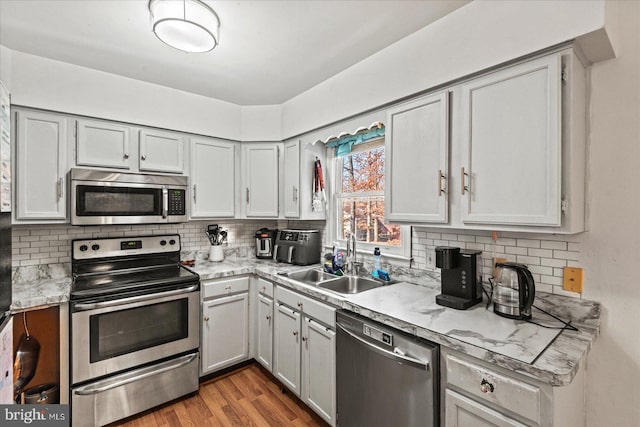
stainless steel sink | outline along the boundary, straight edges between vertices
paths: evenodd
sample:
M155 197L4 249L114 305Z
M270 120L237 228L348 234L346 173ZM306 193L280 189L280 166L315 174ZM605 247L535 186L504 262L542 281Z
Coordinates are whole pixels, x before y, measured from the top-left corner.
M289 278L308 285L315 286L334 292L342 294L355 294L379 287L395 283L395 281L387 282L359 276L338 276L330 274L316 268L309 268L309 269L282 274Z
M338 276L332 275L318 269L313 268L305 270L287 273L287 277L301 282L315 286L321 282L338 278Z
M343 294L355 294L379 287L384 286L384 283L372 279L355 276L343 276L338 278L318 283L318 287L322 288Z

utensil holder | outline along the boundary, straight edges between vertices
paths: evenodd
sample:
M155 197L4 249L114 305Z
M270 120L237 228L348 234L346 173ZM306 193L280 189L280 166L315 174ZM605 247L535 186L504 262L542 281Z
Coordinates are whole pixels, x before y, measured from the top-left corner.
M216 262L220 262L224 260L224 254L223 249L221 245L212 245L210 248L209 257L209 261Z

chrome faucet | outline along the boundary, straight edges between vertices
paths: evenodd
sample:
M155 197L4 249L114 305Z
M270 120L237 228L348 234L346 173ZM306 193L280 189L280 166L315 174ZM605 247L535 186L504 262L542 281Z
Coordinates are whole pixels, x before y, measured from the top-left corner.
M346 242L347 248L347 263L346 270L347 274L358 275L359 269L362 265L362 262L357 262L356 241L356 236L354 232L352 232Z

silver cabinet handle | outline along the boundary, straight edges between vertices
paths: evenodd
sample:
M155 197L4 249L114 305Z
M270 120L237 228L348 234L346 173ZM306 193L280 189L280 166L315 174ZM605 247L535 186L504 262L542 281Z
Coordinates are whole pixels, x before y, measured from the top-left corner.
M463 166L461 169L461 195L465 196L463 195L466 193L464 192L469 190L469 187L465 185L465 177L470 176L465 172L465 168Z
M272 317L271 315L267 315L266 318L266 320L270 321Z
M298 190L296 186L293 186L293 202L297 202L298 200Z
M339 324L336 324L337 327L352 338L358 341L362 344L368 347L372 350L388 358L406 363L420 369L429 370L429 361L424 361L414 358L381 348L368 342L349 331Z
M196 202L196 184L194 184L193 187L193 198L195 204Z
M303 336L302 337L302 341L305 342L307 341L307 337Z
M246 203L249 204L250 200L250 191L248 187L246 189Z
M57 187L56 192L57 190L57 200L60 200L63 196L63 179L64 178L60 177L57 182Z
M117 306L137 302L175 295L184 294L194 291L198 289L198 285L193 285L186 288L157 293L149 295L144 295L103 302L89 303L81 303L75 304L74 308L78 311L83 311L101 308Z
M79 395L91 395L101 393L117 387L123 386L130 383L165 372L172 370L177 369L190 363L197 358L198 353L184 356L174 361L164 362L160 364L144 368L123 374L107 380L103 380L85 387L74 390L74 394Z
M293 331L293 335L297 337L299 333L298 331Z
M446 189L443 189L443 181L446 181L446 177L445 176L442 172L442 170L439 170L438 173L438 195L441 196L446 193Z
M492 383L483 378L481 382L480 389L482 393L493 393L494 389L494 387Z
M123 156L123 158L126 159L124 160L129 159L129 155L128 153L124 153Z
M142 154L144 155L141 155L141 160L144 161L146 160L146 155Z
M207 316L205 316L204 319L204 321L208 321L211 319Z

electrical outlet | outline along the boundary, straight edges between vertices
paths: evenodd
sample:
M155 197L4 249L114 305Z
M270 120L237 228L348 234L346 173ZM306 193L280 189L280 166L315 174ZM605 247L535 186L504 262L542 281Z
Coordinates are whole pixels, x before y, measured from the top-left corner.
M429 268L435 270L436 267L435 262L435 250L427 250L426 261L427 268Z

